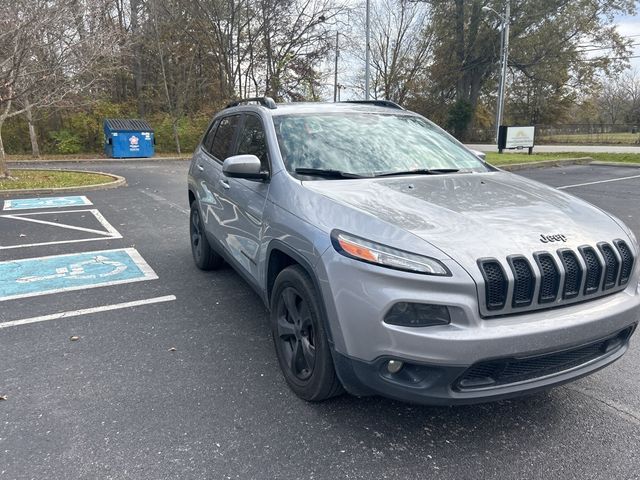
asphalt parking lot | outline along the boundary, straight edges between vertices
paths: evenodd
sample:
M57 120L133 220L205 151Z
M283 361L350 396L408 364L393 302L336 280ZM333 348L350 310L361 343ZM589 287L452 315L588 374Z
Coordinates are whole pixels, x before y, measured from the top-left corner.
M439 478L640 479L640 343L637 337L625 357L611 367L569 385L521 399L464 407L420 407L378 398L357 399L346 395L322 404L307 404L290 393L279 371L270 336L266 312L259 298L230 267L216 272L200 272L193 264L189 247L186 181L187 162L113 162L80 166L126 176L129 185L120 189L81 193L67 205L46 204L0 211L0 272L11 272L10 263L31 260L33 274L20 283L45 276L45 290L19 290L0 302L0 394L7 398L0 402L0 478L227 479L400 479ZM622 167L574 166L517 172L575 194L615 214L640 235L640 169ZM86 276L82 289L70 290L64 281L66 275ZM101 264L88 264L86 252L104 252ZM127 264L138 273L124 278L117 267ZM62 263L49 266L41 257L62 258ZM55 315L79 310L83 315ZM123 308L99 310L118 303Z

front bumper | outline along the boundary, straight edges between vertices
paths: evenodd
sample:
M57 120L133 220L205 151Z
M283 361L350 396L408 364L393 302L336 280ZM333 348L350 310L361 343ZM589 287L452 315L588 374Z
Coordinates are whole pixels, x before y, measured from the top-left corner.
M627 329L631 332L640 319L640 297L637 291L638 279L636 273L624 291L583 303L515 315L485 319L479 315L476 285L461 267L452 261L444 262L454 275L450 277L433 277L392 270L348 259L329 248L317 266L319 283L326 308L337 371L347 390L359 395L376 394L423 403L466 403L499 399L547 388L591 373L611 363L623 355L628 347L628 336L618 348L582 365L524 382L462 392L455 388L456 381L469 367L489 360L538 356L568 350L617 335ZM396 302L412 302L448 305L452 322L448 325L417 328L384 324L384 315ZM381 366L390 359L397 359L423 369L417 385L393 381L384 375Z
M482 363L470 367L434 365L406 363L399 372L392 374L386 368L387 362L393 358L380 358L373 362L364 362L344 356L334 352L335 367L342 382L348 392L359 396L378 395L419 404L442 405L471 404L505 399L533 393L563 384L593 373L619 359L628 349L630 337L635 329L635 325L609 337L561 352L549 352L540 356L504 359L505 364L511 361L515 364L532 363L546 364L554 357L569 357L576 351L602 348L601 353L575 365L565 364L566 368L550 369L541 368L537 376L532 369L530 378L523 377L518 381L502 384L498 382L483 385L466 383L460 380L469 378L469 374L483 367ZM610 343L611 347L607 350L601 346Z

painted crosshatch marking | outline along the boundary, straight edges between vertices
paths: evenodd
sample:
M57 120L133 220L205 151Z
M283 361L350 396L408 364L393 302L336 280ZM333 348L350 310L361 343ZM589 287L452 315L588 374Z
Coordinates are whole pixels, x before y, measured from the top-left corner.
M66 230L76 231L84 233L88 233L96 235L96 237L53 241L41 241L25 244L5 245L0 243L0 250L30 247L92 241L101 240L119 239L123 237L104 217L97 209L88 209L84 210L68 210L56 212L58 221L54 222L43 220L42 216L50 215L54 212L39 212L5 215L0 215L0 225L2 224L1 219L8 219L23 222L39 224L56 227ZM105 230L100 230L63 223L59 220L69 215L78 215L77 214L88 215L92 215Z
M93 205L93 203L85 196L67 196L63 197L47 197L37 198L15 199L5 200L3 211L32 209L53 208L58 208Z
M0 262L0 301L89 288L157 279L157 275L134 248L118 249L50 256Z

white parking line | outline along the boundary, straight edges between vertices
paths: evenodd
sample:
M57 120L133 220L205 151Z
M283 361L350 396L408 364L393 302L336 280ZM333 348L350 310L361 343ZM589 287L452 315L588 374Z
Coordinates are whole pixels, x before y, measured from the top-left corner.
M121 303L83 309L57 313L18 320L0 323L0 329L16 326L53 320L73 317L96 313L128 308L152 304L167 302L176 300L176 295L169 295L165 296L141 300Z
M595 181L582 183L557 187L556 188L560 190L571 188L593 185L597 184L613 182L625 180L629 179L640 178L640 175L634 175L632 176L622 177L610 179Z

